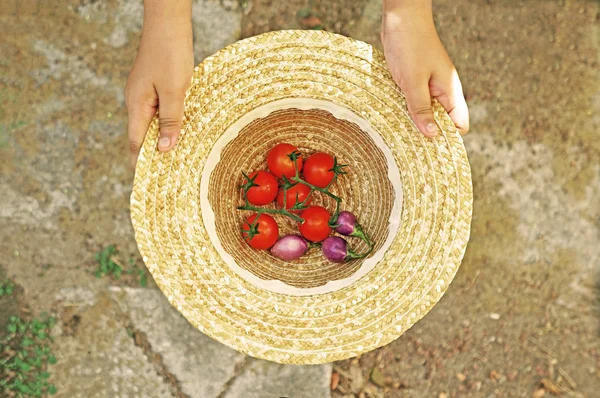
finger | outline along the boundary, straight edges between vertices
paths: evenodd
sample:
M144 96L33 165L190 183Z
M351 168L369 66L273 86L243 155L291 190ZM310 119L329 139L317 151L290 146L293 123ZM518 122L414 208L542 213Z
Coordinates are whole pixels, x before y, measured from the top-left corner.
M441 94L436 96L437 99L444 108L447 111L461 135L466 134L469 130L470 125L469 120L469 113L467 104L463 92L461 83L457 73L455 72L447 88Z
M147 131L150 123L156 111L156 106L148 105L144 105L140 102L134 103L128 106L128 133L129 143L130 161L134 168Z
M404 85L402 89L407 101L409 113L415 124L421 133L428 137L433 137L437 135L438 129L434 119L428 82L426 81L421 81Z
M164 92L159 91L159 122L160 136L158 142L158 149L162 152L166 152L172 149L177 143L180 133L182 124L184 109L184 102L185 92L162 91Z

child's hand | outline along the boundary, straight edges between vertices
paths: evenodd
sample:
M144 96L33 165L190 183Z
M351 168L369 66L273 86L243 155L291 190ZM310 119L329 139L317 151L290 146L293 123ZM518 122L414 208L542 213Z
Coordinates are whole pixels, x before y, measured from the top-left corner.
M381 37L386 57L392 76L406 97L410 115L418 128L425 136L434 137L438 131L432 114L431 97L436 98L447 111L461 134L467 134L469 127L469 118L467 106L457 72L439 38L434 25L431 12L431 1L419 0L413 2L409 0L400 1L388 0L385 4Z
M168 151L176 145L182 124L185 93L191 81L194 66L191 18L191 4L188 13L186 8L173 15L165 15L158 4L153 9L148 7L153 1L147 1L146 5L143 30L139 50L125 88L125 97L129 115L128 126L129 144L132 164L135 164L149 125L158 107L159 115L160 137L158 141L158 149L162 152ZM161 0L154 0L160 4Z

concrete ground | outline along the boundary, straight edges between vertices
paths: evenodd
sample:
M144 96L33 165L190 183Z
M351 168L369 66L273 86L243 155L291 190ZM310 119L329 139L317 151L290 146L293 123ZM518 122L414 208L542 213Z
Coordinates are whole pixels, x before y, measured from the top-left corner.
M440 303L423 319L394 343L361 357L327 366L284 366L247 358L196 332L168 303L150 279L145 288L132 276L95 278L95 253L111 244L118 243L124 263L131 256L141 268L129 220L128 205L132 175L127 165L123 87L138 45L143 7L141 0L62 0L53 4L32 0L3 1L0 7L0 176L0 279L8 277L17 285L16 293L0 305L0 326L12 314L51 312L59 317L52 346L59 362L48 369L61 397L430 397L470 396L487 397L595 396L600 386L600 290L600 155L599 4L593 1L434 1L435 16L440 35L461 75L471 112L472 130L465 140L472 166L475 201L471 242L457 277ZM238 39L270 30L306 26L295 14L310 1L276 1L194 0L195 61ZM380 0L315 1L310 10L325 28L378 45Z

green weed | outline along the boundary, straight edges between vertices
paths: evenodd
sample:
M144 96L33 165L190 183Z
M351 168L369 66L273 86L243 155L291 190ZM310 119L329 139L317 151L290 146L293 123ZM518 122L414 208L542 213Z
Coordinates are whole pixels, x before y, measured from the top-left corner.
M135 277L140 285L140 286L145 287L147 286L147 272L142 268L137 266L133 258L129 258L129 267L125 268L119 260L119 252L115 245L110 245L98 252L95 257L98 267L95 272L95 276L99 278L100 277L108 275L118 281L123 273Z
M94 256L98 264L98 268L95 273L95 276L99 278L106 275L111 275L117 280L120 278L123 268L116 260L116 255L119 253L114 245L110 245L99 252Z
M55 319L43 314L40 318L28 320L15 316L11 316L6 327L6 335L0 339L0 396L7 397L40 397L47 394L56 394L57 388L49 382L50 374L48 370L49 366L56 363L56 357L52 354L49 344L52 339L49 332L55 324Z
M45 272L49 270L49 269L53 267L53 265L51 264L46 264L41 266L42 270L39 274L38 272L38 277L42 277L45 276Z
M307 6L297 11L296 16L299 20L307 20L312 17L316 18L317 22L320 22L319 13L314 10L314 1L310 1ZM312 30L325 30L325 26L321 23L313 24L309 24L305 25L303 22L304 28Z
M0 281L0 297L5 296L11 296L14 290L14 285L11 280L7 280L3 281Z
M23 121L17 121L9 124L0 123L0 148L8 145L9 139L9 135L15 131L28 124Z
M139 282L140 286L145 287L147 286L147 274L144 270L143 268L138 267L133 258L130 258L129 261L130 268L127 271L128 274L137 276L138 279L139 277Z

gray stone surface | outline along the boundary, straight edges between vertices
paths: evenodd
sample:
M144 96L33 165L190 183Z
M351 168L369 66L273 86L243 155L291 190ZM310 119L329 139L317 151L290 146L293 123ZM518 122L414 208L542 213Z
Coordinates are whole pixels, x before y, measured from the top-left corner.
M53 376L51 380L58 388L57 398L96 398L119 397L139 398L146 397L168 398L173 396L171 388L156 371L155 367L151 364L141 348L135 345L134 341L120 320L122 315L118 305L105 294L98 296L96 305L86 306L87 299L82 296L82 302L71 302L62 304L64 308L76 306L77 310L72 314L66 326L59 324L53 332L55 339L53 346L58 362L52 369Z
M183 395L192 398L246 398L295 397L325 398L329 396L331 365L307 366L282 365L252 358L231 349L204 335L188 323L168 302L159 290L111 286L107 291L95 294L82 287L62 288L56 296L56 306L62 315L62 320L53 331L55 351L59 361L54 369L52 382L59 386L59 397L169 397Z
M146 334L153 352L161 355L163 363L178 379L182 392L192 397L207 398L218 397L233 398L302 397L324 398L329 396L329 387L331 372L331 365L309 366L299 366L283 365L248 357L233 350L204 335L187 322L168 302L158 290L111 287L112 295L122 310L130 315L133 326Z
M242 8L236 0L193 0L192 16L194 35L194 53L196 62L200 62L202 59L238 39L241 30L242 14ZM143 6L143 0L119 0L115 7L105 2L94 2L84 3L77 8L77 12L86 20L101 23L112 22L113 27L108 36L103 38L104 43L114 48L122 48L130 41L130 35L141 33L142 28Z
M60 362L50 371L62 397L163 397L184 396L204 398L222 396L234 385L237 392L255 365L264 370L254 381L268 389L272 373L277 375L275 392L288 385L285 394L293 395L300 386L294 380L329 379L330 367L297 368L257 361L224 346L196 330L171 306L151 281L146 289L110 287L111 284L133 284L125 275L118 282L108 277L98 279L93 276L95 264L94 255L99 249L117 243L126 261L129 256L137 257L128 211L132 174L127 165L126 130L126 112L123 92L126 78L135 57L142 26L143 0L88 1L60 2L50 7L41 7L39 18L7 13L0 5L0 18L3 28L0 44L0 188L4 195L4 204L0 209L2 267L6 267L7 275L23 288L23 300L34 312L51 311L61 319L53 333L56 338L53 348ZM194 53L197 62L239 38L244 8L238 0L194 0L192 20L195 38ZM328 387L321 382L310 390L319 397L327 395Z
M381 1L375 0L366 1L363 11L362 18L350 28L350 36L357 39L364 41L374 46L379 47L381 46L380 41L380 37L382 13L382 8Z
M513 2L476 0L471 2L435 1L435 20L442 40L460 74L471 111L472 132L464 138L472 167L475 202L471 240L462 265L447 294L433 310L396 342L354 361L340 361L335 367L343 374L334 396L349 398L362 389L370 397L530 396L543 379L554 380L567 396L593 396L600 384L598 322L600 196L600 89L598 77L598 3L586 0ZM62 397L173 397L188 392L190 397L243 397L328 395L327 368L297 368L265 363L238 354L196 332L168 304L150 280L147 290L124 288L130 282L93 277L95 252L116 242L125 256L138 257L128 213L132 174L128 167L123 87L136 53L142 24L142 0L76 0L41 3L38 17L12 7L36 1L0 1L0 191L4 196L0 211L0 268L20 287L19 300L33 315L50 310L60 318L53 349L60 362L49 369ZM272 1L194 0L195 62L237 39L241 27L243 36L302 26L295 13L309 4L306 0ZM311 3L325 27L379 46L380 0L330 0ZM369 384L368 373L376 364L394 382L410 387L388 391ZM111 292L108 286L117 284L125 290Z
M238 1L224 0L194 0L192 14L194 37L194 56L196 63L200 62L206 57L213 54L225 46L239 39L243 13Z
M228 398L278 398L282 397L299 398L326 398L330 396L329 389L331 378L331 365L305 366L282 365L260 360L252 360L245 366L243 371L233 382L223 397Z
M235 365L244 361L245 356L211 339L197 330L184 319L168 302L160 291L154 289L124 288L115 288L111 289L114 298L119 304L123 310L130 314L133 325L146 334L153 351L162 355L163 362L172 373L176 375L181 385L182 391L192 397L216 397L221 391L226 382L235 376Z

